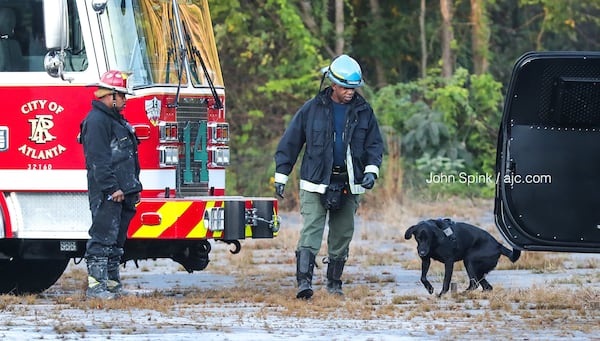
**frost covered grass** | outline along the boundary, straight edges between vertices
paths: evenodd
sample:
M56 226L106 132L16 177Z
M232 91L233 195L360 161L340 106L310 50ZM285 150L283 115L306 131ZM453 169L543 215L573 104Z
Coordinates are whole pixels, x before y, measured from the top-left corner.
M23 318L33 313L41 328L45 324L58 335L79 335L83 338L97 329L116 335L143 335L146 324L153 323L154 328L164 329L166 335L172 330L193 326L198 330L226 330L233 325L242 325L247 321L261 321L264 332L274 333L281 328L272 325L271 321L288 321L290 328L306 326L308 321L323 321L312 325L323 329L324 335L331 335L327 328L347 327L348 321L359 324L354 332L365 335L384 327L380 322L385 321L393 328L401 328L392 321L416 324L421 330L416 334L452 339L463 334L478 335L484 339L492 335L499 337L519 333L549 335L567 337L593 335L598 328L597 312L600 290L583 286L563 288L536 285L528 288L497 288L492 292L456 293L439 298L417 291L411 294L390 294L380 289L395 284L372 278L363 278L354 274L355 284L349 284L346 289L346 298L341 300L318 288L313 300L307 301L291 299L295 292L294 288L280 281L265 280L224 290L191 287L184 291L178 290L176 294L168 290L141 296L133 296L114 301L82 300L77 295L68 297L0 296L2 311ZM16 319L5 319L0 328L11 328L20 324ZM102 315L111 317L95 318L95 326L90 326L87 317ZM182 320L186 323L168 322Z
M453 279L459 289L440 298L428 294L420 282L420 263L413 240L406 241L403 237L405 229L423 218L448 217L473 223L490 231L503 243L495 230L490 202L459 200L451 203L417 203L388 207L388 214L361 208L344 276L344 299L329 295L324 288L326 267L320 260L326 253L325 244L320 252L313 282L316 295L309 301L295 299L295 248L301 223L298 215L293 212L284 213L284 226L276 239L244 240L240 254L232 255L227 244L214 242L210 265L203 272L188 274L177 264L169 260L141 261L139 270L129 262L122 271L125 287L133 294L116 301L84 300L86 274L84 264L71 264L58 283L42 295L16 296L0 295L0 311L5 317L0 324L0 337L10 340L12 335L27 335L28 339L96 339L176 340L189 338L190 333L201 333L203 339L266 340L285 338L307 340L398 340L414 338L452 340L468 336L483 340L507 338L558 340L565 338L594 339L600 326L597 312L600 308L600 255L579 255L560 253L524 252L518 262L513 264L503 258L496 269L487 278L494 287L492 292L462 292L468 285L462 264L456 263ZM439 293L444 272L441 265L434 262L428 276Z

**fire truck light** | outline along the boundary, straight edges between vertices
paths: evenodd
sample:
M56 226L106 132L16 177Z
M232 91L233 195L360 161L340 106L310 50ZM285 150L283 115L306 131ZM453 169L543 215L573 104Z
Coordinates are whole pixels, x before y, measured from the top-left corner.
M219 127L218 128L217 134L217 138L226 142L229 141L229 129L228 124L227 126Z
M209 132L210 142L213 144L219 143L221 144L225 144L229 142L229 123L218 123L210 122L207 126Z
M159 123L159 138L160 142L178 142L177 123L173 122L164 122L164 121Z
M9 141L8 137L9 137L8 131L8 127L4 126L0 126L0 151L4 151L8 150L8 141Z
M225 209L222 207L214 207L209 209L204 212L204 225L208 230L215 231L223 231L225 228Z
M160 167L170 167L175 166L179 163L178 146L158 146L159 158L159 163Z
M134 130L136 135L139 140L146 140L150 138L150 134L151 130L149 125L144 124L140 124L138 125L133 125Z
M147 212L141 214L141 222L143 225L156 226L160 225L162 220L160 213L154 212Z
M212 162L211 162L213 166L222 167L228 166L230 163L230 154L229 147L213 147L215 146L207 148L210 150L211 154Z

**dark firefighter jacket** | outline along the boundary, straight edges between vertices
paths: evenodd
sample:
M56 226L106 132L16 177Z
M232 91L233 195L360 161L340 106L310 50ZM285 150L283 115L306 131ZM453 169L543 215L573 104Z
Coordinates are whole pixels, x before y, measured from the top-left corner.
M102 192L105 197L120 189L126 194L138 193L143 189L139 180L140 168L138 157L138 141L132 126L126 121L122 115L117 113L98 100L93 100L91 110L81 124L81 142L83 146L86 162L88 189L90 193Z
M291 121L279 143L275 154L276 172L274 181L285 184L304 145L305 149L301 165L300 176L300 189L312 192L324 193L329 183L332 172L334 143L333 110L331 97L332 89L329 86L312 99L308 101L300 108ZM360 94L355 93L347 113L343 138L346 151L346 162L350 183L350 189L353 194L364 193L365 189L361 185L365 172L372 172L379 176L379 168L382 162L383 142L376 118L370 105Z

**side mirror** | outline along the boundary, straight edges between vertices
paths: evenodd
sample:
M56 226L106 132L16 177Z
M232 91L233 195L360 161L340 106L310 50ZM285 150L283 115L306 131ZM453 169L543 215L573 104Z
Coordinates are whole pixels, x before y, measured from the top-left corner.
M97 12L98 14L102 14L104 11L106 7L108 0L93 0L92 3L92 7L96 13Z
M49 50L65 50L69 45L68 32L69 34L68 12L67 0L44 0L43 8L44 10L44 24L46 48Z
M48 74L53 77L60 78L66 81L72 81L64 77L64 58L65 54L64 50L69 47L69 20L67 0L44 0L43 6L44 12L44 22L46 47L49 51L44 60L44 66Z
M50 50L46 55L44 59L44 67L47 73L52 77L57 78L63 76L64 56L64 52L55 50Z

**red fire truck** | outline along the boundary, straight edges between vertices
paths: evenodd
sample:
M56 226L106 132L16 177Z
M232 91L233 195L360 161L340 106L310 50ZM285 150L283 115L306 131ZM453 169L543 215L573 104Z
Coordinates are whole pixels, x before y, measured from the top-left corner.
M69 261L83 257L91 219L88 202L86 175L82 147L77 141L80 123L90 108L95 84L105 71L112 69L131 72L129 81L136 95L129 97L124 113L141 141L139 148L142 181L144 188L137 212L129 228L123 261L162 258L172 258L190 272L203 270L208 264L212 241L227 242L233 253L240 252L240 240L247 238L274 238L279 228L276 198L229 196L225 194L225 170L229 163L229 128L225 114L225 93L207 0L24 0L18 1L0 0L0 187L0 293L34 293L46 290L61 276Z

